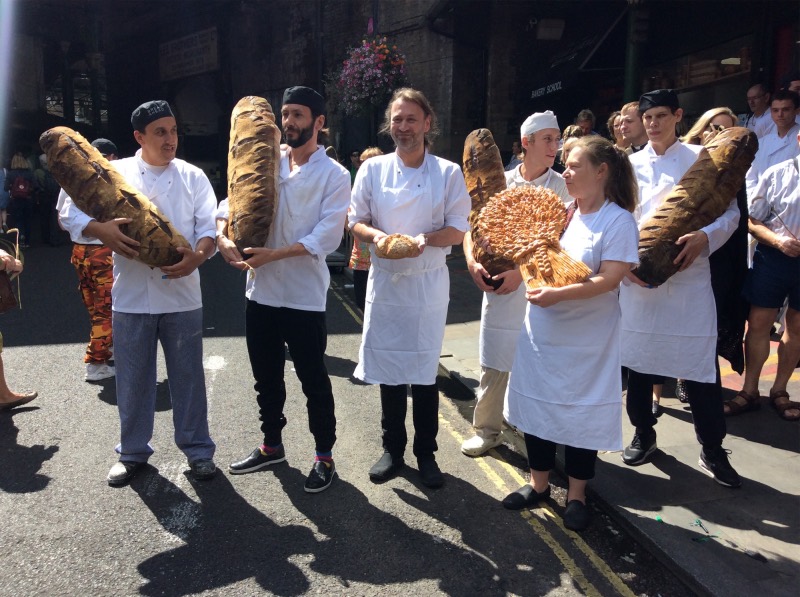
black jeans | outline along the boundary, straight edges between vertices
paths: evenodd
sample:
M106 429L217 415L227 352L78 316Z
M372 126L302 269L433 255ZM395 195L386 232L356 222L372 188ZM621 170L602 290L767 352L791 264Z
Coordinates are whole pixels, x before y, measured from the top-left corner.
M247 346L254 378L265 445L276 445L282 443L282 430L287 422L283 412L286 399L286 390L284 381L285 349L287 344L303 392L306 396L310 430L315 439L316 451L327 452L331 450L336 440L336 421L331 383L324 361L327 338L325 313L267 306L248 300L246 310L246 334Z
M353 270L353 280L355 301L359 308L364 312L365 308L365 300L369 274L369 270Z
M597 457L597 451L569 446L565 445L565 471L568 476L580 480L588 480L595 477L595 465ZM555 466L557 444L526 433L524 435L529 464L529 468L536 471L551 471Z
M414 432L413 452L418 461L433 460L438 447L436 441L438 430L438 413L439 395L437 385L411 385ZM381 422L383 434L383 448L395 458L402 458L407 442L407 436L405 422L407 407L407 385L390 385L380 384L380 391L382 411Z
M717 362L717 378L715 383L703 383L689 380L685 380L686 395L691 409L696 436L700 444L709 448L720 447L726 434L726 424L724 415L719 366ZM637 372L629 369L628 378L626 408L631 423L639 434L650 434L658 420L652 413L652 386L657 376Z

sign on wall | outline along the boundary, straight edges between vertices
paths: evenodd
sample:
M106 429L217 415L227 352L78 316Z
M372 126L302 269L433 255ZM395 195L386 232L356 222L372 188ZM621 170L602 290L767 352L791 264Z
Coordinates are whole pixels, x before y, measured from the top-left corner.
M217 29L213 27L183 37L160 44L159 55L160 77L162 81L172 80L218 69L218 54Z

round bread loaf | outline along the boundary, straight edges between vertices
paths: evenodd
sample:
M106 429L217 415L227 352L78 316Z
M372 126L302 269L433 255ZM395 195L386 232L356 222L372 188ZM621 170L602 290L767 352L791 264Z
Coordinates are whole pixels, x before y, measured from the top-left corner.
M419 250L419 246L414 238L410 236L401 234L392 234L385 237L378 242L376 246L376 256L388 259L399 259L417 256Z

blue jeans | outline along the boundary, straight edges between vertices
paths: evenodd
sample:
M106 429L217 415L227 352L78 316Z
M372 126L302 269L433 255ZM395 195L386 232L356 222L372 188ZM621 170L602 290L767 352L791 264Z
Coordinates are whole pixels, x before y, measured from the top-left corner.
M192 311L151 315L113 312L112 319L115 349L117 400L121 426L121 440L115 449L123 461L146 462L154 450L149 443L153 434L156 397L156 379L157 347L160 341L165 356L173 416L175 443L185 454L189 462L212 458L216 447L209 434L207 400L202 357L202 308Z

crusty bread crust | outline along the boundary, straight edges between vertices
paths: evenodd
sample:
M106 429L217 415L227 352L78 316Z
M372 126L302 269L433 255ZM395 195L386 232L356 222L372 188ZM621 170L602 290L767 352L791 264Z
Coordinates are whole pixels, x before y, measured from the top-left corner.
M385 237L378 242L376 246L376 256L388 259L399 259L417 256L419 250L419 246L412 236L400 234L392 234Z

